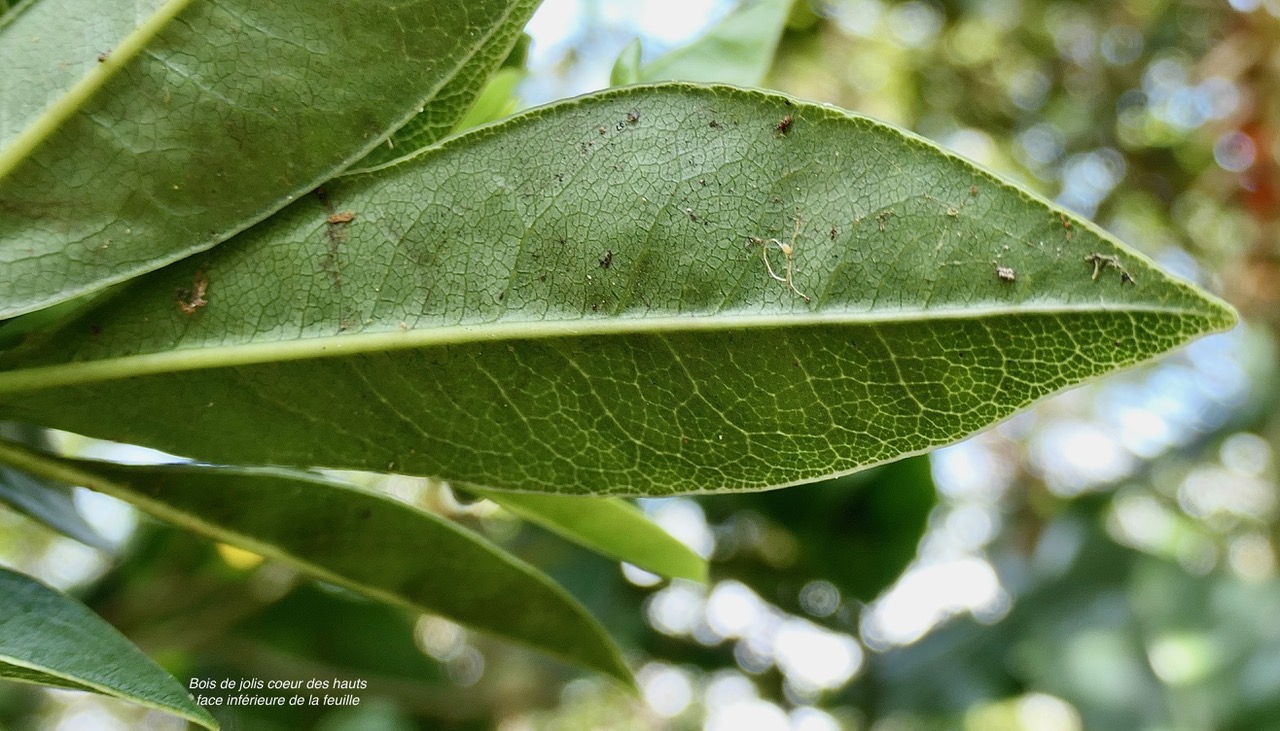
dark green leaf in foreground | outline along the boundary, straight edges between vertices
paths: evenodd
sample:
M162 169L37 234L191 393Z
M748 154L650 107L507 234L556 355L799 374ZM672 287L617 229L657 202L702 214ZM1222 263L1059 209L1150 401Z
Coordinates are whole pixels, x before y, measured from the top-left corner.
M639 508L621 499L473 490L517 515L580 545L662 576L703 582L707 580L707 561L646 517Z
M154 516L207 537L289 563L318 578L393 605L439 614L464 624L632 683L631 675L605 631L573 598L541 573L446 520L375 493L310 473L267 468L228 468L198 465L133 466L58 458L31 452L12 444L0 443L0 461L46 477L89 487L131 503Z
M446 131L460 118L509 49L537 3L532 0L482 0L460 4L412 0L388 4L338 0L295 3L234 0L224 2L39 0L6 17L0 29L0 205L0 317L8 317L95 290L209 248L273 212L362 157L398 127L425 110L435 126Z
M193 701L178 681L156 665L114 628L78 602L25 575L0 568L0 678L98 693L171 713L210 729L218 729L218 723Z
M329 184L326 201L305 200L229 245L156 273L48 339L13 351L0 363L0 416L150 446L212 462L299 465L399 471L502 489L585 494L670 494L779 487L846 472L954 442L1056 391L1145 360L1235 322L1223 303L1167 275L1104 232L916 137L842 111L760 92L674 84L629 88L553 105L448 141L407 162Z

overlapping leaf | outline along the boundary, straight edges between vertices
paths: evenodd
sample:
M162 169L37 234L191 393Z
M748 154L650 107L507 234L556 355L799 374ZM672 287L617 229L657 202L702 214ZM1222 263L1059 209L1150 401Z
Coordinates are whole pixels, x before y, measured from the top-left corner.
M168 712L210 729L218 729L218 723L195 703L176 680L150 660L126 638L82 604L22 574L0 568L0 678L99 693Z
M311 465L401 471L513 491L661 494L777 487L842 473L955 441L1061 389L1144 360L1235 321L1227 306L1160 271L1100 230L908 134L832 109L760 92L676 84L619 90L543 108L457 138L394 167L342 179L227 246L140 280L128 293L47 339L9 354L0 377L0 415L225 463Z
M313 474L269 468L225 468L197 465L132 466L57 458L26 450L11 443L0 443L0 464L7 463L37 475L92 488L127 501L157 517L207 537L296 565L307 573L390 604L443 615L474 628L520 643L631 683L630 673L603 629L575 600L543 574L451 523L389 498Z
M659 81L670 80L727 83L744 86L757 86L762 84L773 62L774 56L789 16L793 0L757 0L741 4L692 43L676 48L635 72L635 81ZM625 69L637 62L625 57L629 50L620 59L616 70L624 80L629 73Z
M637 507L620 499L485 491L475 490L515 514L580 545L662 576L706 582L708 569L706 561L686 545L647 518Z
M511 47L537 2L533 0L483 0L462 4L415 0L390 4L329 0L305 3L195 2L188 0L94 3L82 0L40 0L11 13L0 30L0 234L0 317L12 316L104 287L211 247L275 211L366 154L411 117L427 121L441 135L459 119Z

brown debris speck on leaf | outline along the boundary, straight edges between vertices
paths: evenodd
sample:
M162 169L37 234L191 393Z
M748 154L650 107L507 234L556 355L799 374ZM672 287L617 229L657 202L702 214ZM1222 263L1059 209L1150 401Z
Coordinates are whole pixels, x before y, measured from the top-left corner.
M197 271L193 278L191 289L179 289L178 294L178 308L187 315L191 315L208 304L207 294L208 280L202 271Z
M327 223L333 225L351 223L355 218L355 213L350 211L331 213L327 218Z
M779 121L775 127L775 129L778 135L783 136L787 135L793 123L793 117L791 114L787 114Z
M611 250L607 250L603 257L599 258L599 264L600 268L607 269L611 267L614 255Z
M626 117L626 121L628 125L633 125L637 124L640 119L640 113L634 110L627 113Z

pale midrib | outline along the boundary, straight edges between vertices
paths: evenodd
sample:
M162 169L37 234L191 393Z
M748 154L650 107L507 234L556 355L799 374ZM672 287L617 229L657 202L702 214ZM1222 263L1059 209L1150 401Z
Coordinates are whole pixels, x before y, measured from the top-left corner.
M1016 316L1087 314L1162 314L1180 318L1213 319L1214 312L1155 306L1102 307L1083 305L1013 310L996 309L791 315L683 317L632 319L619 318L579 321L529 322L447 326L383 332L177 350L16 369L0 373L0 394L169 373L337 357L423 348L517 340L525 341L592 336L662 335L701 332L809 327L827 325L871 325Z
M84 76L29 125L5 148L0 150L0 181L8 176L37 146L51 135L74 114L125 65L145 47L173 18L190 4L193 0L168 0L144 22L127 35Z

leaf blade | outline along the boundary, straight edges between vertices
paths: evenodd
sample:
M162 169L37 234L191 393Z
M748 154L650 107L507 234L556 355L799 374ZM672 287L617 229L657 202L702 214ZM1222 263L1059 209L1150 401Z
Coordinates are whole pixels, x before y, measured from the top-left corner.
M791 10L792 0L761 0L740 5L691 43L674 49L640 69L636 81L646 82L667 81L714 82L756 87L763 83L771 66Z
M164 711L216 731L218 723L192 699L177 681L156 665L122 635L83 605L29 577L0 567L0 653L0 678L95 692Z
M75 507L70 490L67 486L38 480L19 471L0 466L0 501L55 530L88 546L105 551L112 550L111 544L88 523Z
M611 676L627 686L633 682L620 654L598 622L560 587L533 568L452 523L386 497L320 475L270 468L223 468L188 464L135 466L43 456L8 444L0 444L0 459L61 481L76 482L129 502L159 518L204 536L292 564L313 576L395 606L441 614L469 626Z
M610 498L598 499L527 493L500 492L469 488L473 492L491 500L520 517L535 523L567 539L600 553L668 578L681 578L706 584L708 571L707 561L666 531L648 519L639 508L622 500Z
M0 29L0 58L9 74L0 92L7 113L0 118L0 259L0 318L21 314L115 283L213 246L267 216L354 162L415 114L430 106L447 130L506 51L492 48L513 40L536 3L531 0L487 0L462 7L419 1L387 7L333 0L325 7L252 3L222 5L153 0L134 27L133 4L116 4L115 23L99 23L99 12L76 0L50 0L31 5ZM37 43L52 28L76 42ZM431 103L447 87L452 97Z
M843 112L757 91L675 84L617 90L544 108L452 140L408 161L331 186L329 203L352 211L352 221L326 224L324 205L310 200L201 264L209 279L210 304L193 317L178 310L172 292L192 278L195 264L163 271L45 344L9 358L0 379L0 414L224 462L232 461L400 470L505 490L602 494L665 494L779 487L847 472L954 441L1058 390L1141 361L1234 321L1229 307L1160 271L1093 226L912 136ZM790 267L811 302L769 275ZM169 414L147 406L146 391L163 386ZM253 432L254 422L270 414L271 438ZM229 435L214 444L201 436L207 427ZM798 216L806 230L790 240Z

